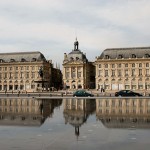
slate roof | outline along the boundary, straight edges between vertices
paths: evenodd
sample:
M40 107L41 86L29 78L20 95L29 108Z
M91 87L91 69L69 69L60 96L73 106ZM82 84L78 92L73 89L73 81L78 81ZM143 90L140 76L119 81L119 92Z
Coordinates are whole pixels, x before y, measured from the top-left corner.
M73 58L75 61L78 57L78 59L83 61L87 61L87 59L85 55L83 54L84 53L79 50L74 50L68 54L68 59L71 60Z
M23 61L27 62L36 61L46 61L46 59L42 53L38 51L33 51L35 52L22 52L6 53L0 53L0 61L3 62L23 62Z
M150 47L134 47L132 48L117 48L107 49L102 52L99 58L100 59L106 59L104 58L108 59L108 57L111 59L121 58L119 57L122 56L122 58L133 58L133 54L136 58L150 57Z

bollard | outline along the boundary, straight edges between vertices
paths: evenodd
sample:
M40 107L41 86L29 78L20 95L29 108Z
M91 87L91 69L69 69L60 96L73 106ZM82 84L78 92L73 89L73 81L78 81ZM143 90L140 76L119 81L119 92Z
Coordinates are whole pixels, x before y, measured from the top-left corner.
M30 94L28 94L28 97L30 97Z
M39 93L39 98L41 96Z

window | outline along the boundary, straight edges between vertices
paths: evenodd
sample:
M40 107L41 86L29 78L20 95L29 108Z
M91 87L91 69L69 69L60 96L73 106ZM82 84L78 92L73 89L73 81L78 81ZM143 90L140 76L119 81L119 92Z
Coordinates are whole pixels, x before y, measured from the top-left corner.
M121 66L121 64L118 64L119 69Z
M108 64L105 64L105 68L108 68Z
M149 54L145 54L145 57L148 58L150 57Z
M31 78L35 78L35 73L33 71L31 74Z
M115 74L115 70L112 70L112 75L114 78Z
M123 57L123 55L121 54L117 57L120 59L124 58Z
M118 76L121 76L121 70L118 70Z
M146 76L149 76L149 69L146 69Z
M78 78L81 78L81 72L78 72Z
M23 72L20 73L20 78L23 78Z
M125 67L128 67L128 64L125 64Z
M141 64L140 62L139 67L142 67L142 63Z
M101 68L101 64L99 64L99 68Z
M135 63L134 64L133 62L132 67L135 67Z
M99 70L98 75L98 76L102 76L102 70Z
M33 63L35 60L36 62L36 58L32 58Z
M26 73L26 78L29 78L29 72Z
M25 62L26 61L23 57L21 60L21 62Z
M10 59L10 62L15 62L15 59Z
M68 79L70 74L68 73L70 72L66 72L66 78Z
M131 55L132 58L136 58L136 55L134 54Z
M105 70L105 77L108 76L108 70Z
M115 64L112 64L112 68L115 68Z
M149 67L149 63L146 63L146 67Z
M15 79L18 79L18 72L16 72L15 75Z
M105 59L109 59L110 58L109 55L105 55Z
M26 70L29 70L29 66L28 67L27 65Z
M128 76L128 70L125 70L125 76Z
M142 69L139 69L139 76L143 75L142 74Z
M132 69L132 76L135 76L135 69Z

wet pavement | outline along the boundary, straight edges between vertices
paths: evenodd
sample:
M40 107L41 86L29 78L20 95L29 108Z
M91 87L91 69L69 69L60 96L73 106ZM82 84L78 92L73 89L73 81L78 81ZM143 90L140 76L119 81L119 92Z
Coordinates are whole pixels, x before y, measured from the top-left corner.
M10 98L4 98L0 100L0 149L5 150L66 150L113 150L149 150L150 140L150 99L108 99L65 99L42 99Z

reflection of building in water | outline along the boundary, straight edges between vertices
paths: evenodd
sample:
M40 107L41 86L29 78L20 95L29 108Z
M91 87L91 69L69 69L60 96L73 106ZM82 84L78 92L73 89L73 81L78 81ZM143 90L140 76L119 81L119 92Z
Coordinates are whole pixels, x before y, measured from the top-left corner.
M96 102L96 113L97 119L101 120L103 124L107 127L112 128L124 128L129 127L146 128L150 128L150 99L97 99Z
M60 100L56 101L58 100L45 100L27 99L20 99L15 98L13 99L0 99L0 125L9 125L28 126L39 126L44 123L45 119L50 116L51 116L55 107L61 104Z
M75 127L75 133L78 137L79 135L79 127L87 121L87 119L91 113L92 114L95 110L95 100L93 99L63 99L64 111L65 122L66 124L68 123Z

